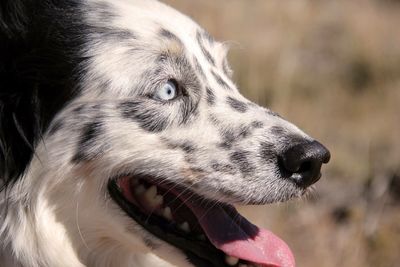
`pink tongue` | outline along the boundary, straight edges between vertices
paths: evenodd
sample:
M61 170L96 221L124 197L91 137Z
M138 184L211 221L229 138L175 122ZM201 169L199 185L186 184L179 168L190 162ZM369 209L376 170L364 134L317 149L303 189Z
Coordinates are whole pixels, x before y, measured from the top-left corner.
M191 208L209 239L215 247L223 251L225 254L265 266L284 267L294 267L295 263L294 256L286 243L268 230L261 229L249 222L232 208L232 214L229 215L225 210L220 207L205 207L187 200L186 204Z

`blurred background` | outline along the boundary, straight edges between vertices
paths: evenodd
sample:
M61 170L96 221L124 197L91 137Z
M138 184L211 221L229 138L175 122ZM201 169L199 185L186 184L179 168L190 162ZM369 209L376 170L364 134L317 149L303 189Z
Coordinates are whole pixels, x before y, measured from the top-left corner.
M287 242L294 252L299 267L396 267L400 266L400 1L378 0L333 1L323 0L201 0L168 0L167 3L192 17L220 41L226 41L231 45L230 62L234 71L234 78L243 94L257 103L270 107L323 143L331 150L332 160L323 170L323 177L317 184L313 193L306 198L288 203L259 207L245 208L242 212L258 224L270 228Z

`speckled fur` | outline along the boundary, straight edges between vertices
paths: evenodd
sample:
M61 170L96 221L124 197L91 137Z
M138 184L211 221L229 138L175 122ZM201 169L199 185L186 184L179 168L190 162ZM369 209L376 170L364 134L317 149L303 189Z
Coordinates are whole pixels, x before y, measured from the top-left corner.
M249 101L241 95L231 78L231 72L226 62L227 45L213 40L205 31L190 19L160 2L149 0L109 0L105 1L87 0L78 3L86 25L92 27L92 31L81 33L85 44L77 49L82 59L77 84L79 92L52 117L39 142L35 142L34 155L17 181L2 191L0 221L0 242L4 247L0 263L8 261L7 266L43 267L168 266L191 266L179 250L147 233L120 209L110 198L106 187L109 179L124 173L144 173L191 187L195 192L205 197L234 204L261 204L283 201L302 195L305 191L284 178L278 167L277 156L286 146L299 140L313 140L298 128L274 113ZM185 88L186 94L170 103L161 102L149 97L172 77Z

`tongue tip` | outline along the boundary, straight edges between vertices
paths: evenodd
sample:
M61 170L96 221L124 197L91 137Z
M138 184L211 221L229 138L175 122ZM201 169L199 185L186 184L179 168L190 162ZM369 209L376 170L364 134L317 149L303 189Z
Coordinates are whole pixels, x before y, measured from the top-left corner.
M259 233L253 238L246 240L238 240L223 244L219 248L227 254L232 256L258 264L265 267L295 267L295 259L293 254L289 247L285 242L268 230L263 229L259 229Z
M295 267L295 258L292 251L286 243L280 238L271 232L264 229L260 229L260 233L256 236L262 236L262 241L259 242L264 245L265 261L259 263L264 263L279 267Z

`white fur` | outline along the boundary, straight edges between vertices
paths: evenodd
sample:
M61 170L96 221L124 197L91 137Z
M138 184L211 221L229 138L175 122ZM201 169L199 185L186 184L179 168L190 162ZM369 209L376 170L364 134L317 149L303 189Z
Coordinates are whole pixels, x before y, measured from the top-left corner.
M196 41L196 34L201 28L187 17L160 2L148 0L107 0L117 15L112 27L130 30L141 37L130 42L121 42L94 40L85 50L85 55L93 58L81 79L84 92L70 103L54 118L63 120L67 126L52 136L46 134L43 141L36 146L34 156L24 176L7 191L7 212L0 213L0 242L4 248L0 265L6 267L22 266L27 267L124 267L191 266L179 250L151 235L129 218L109 196L106 188L108 179L121 173L146 170L155 174L162 174L178 184L183 178L178 173L191 167L205 167L212 157L228 163L227 153L214 145L220 141L220 135L210 120L210 109L203 98L199 105L200 113L191 127L178 127L174 118L181 116L177 107L169 107L170 117L169 128L161 133L154 134L146 132L137 125L122 118L116 108L120 102L134 98L141 92L132 90L143 78L139 75L153 66L154 60L161 51L186 54L190 59L193 55L207 71L210 66ZM208 171L201 177L189 173L184 179L192 180L199 184L199 193L208 197L234 203L238 200L219 193L219 189L224 188L239 192L248 200L260 201L270 194L271 202L277 200L284 187L273 178L277 170L257 163L258 158L251 158L258 171L253 180L221 173ZM220 70L226 53L224 45L217 43L208 47L217 62L217 71L234 90L230 92L220 89L215 91L218 104L212 111L226 127L236 127L256 119L265 123L264 129L254 130L254 137L238 144L238 148L253 150L263 139L279 144L279 140L265 134L269 126L279 126L303 138L309 138L295 126L276 116L267 116L265 108L257 107L247 114L237 115L222 101L230 94L245 102L249 101L240 95L232 81ZM89 108L96 104L102 104L101 111L104 115L104 141L97 144L104 153L90 162L72 165L71 159L76 151L82 129L86 123L92 121L98 114ZM177 138L194 140L200 151L196 156L199 166L188 166L181 152L168 150L159 138ZM157 37L157 31L161 26L178 36L187 50L181 51L175 44ZM111 81L106 91L98 93L99 77ZM85 105L89 110L79 115L71 115L74 108L79 105ZM208 85L213 88L221 87L213 78L210 72L206 71ZM95 14L88 14L87 22L97 25L103 25ZM143 242L144 237L149 239L156 245L154 251ZM136 54L128 51L133 47L140 48ZM5 199L2 195L0 205L5 206ZM97 2L90 0L88 6Z

